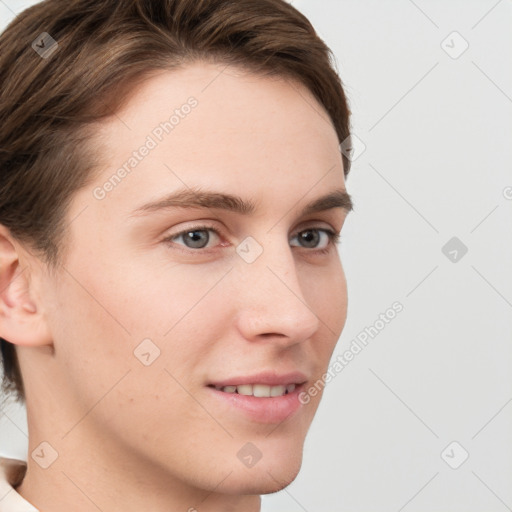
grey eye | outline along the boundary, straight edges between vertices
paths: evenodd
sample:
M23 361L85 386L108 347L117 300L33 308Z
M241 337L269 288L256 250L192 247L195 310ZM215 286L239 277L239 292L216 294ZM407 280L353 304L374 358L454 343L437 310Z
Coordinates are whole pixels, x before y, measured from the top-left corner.
M318 248L322 249L326 247L329 243L330 239L330 235L327 230L315 228L307 229L296 234L291 240L298 240L299 244L293 244L291 245L307 248L311 248L315 249ZM322 234L323 236L323 245L322 242Z
M312 248L316 247L320 239L319 231L315 230L309 230L300 232L298 238L305 247Z
M203 248L209 243L210 237L208 230L191 230L181 234L176 238L181 238L187 247L192 248Z

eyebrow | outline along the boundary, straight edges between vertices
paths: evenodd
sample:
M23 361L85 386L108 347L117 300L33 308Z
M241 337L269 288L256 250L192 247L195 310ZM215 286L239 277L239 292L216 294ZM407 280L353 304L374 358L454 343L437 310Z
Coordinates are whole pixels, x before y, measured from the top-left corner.
M207 191L195 188L190 188L177 191L157 200L143 205L135 209L130 216L138 216L161 210L169 209L174 207L183 208L199 208L220 209L244 215L252 214L256 210L256 206L253 202L245 200L238 196L212 191ZM350 195L343 189L337 189L316 199L305 205L299 215L304 216L334 208L339 208L344 209L347 213L353 210L353 203Z

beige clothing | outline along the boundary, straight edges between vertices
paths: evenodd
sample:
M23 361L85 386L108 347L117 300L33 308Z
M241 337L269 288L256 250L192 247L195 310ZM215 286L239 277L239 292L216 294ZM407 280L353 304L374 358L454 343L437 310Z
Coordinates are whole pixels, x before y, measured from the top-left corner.
M39 512L39 510L32 505L17 492L14 487L18 486L22 481L26 473L27 465L26 461L10 458L0 456L0 512Z

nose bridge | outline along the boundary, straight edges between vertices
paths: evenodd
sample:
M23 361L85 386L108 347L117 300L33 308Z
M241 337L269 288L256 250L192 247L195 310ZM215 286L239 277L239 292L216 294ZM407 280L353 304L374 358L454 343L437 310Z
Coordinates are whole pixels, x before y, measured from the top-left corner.
M264 334L284 335L290 342L299 342L312 336L319 326L319 319L311 309L300 285L300 281L294 256L287 240L281 242L282 236L278 236L267 234L263 243L258 247L254 241L249 241L245 253L241 252L241 259L238 263L237 268L241 288L239 298L239 314L240 328L248 338ZM255 259L246 261L243 255L251 254Z

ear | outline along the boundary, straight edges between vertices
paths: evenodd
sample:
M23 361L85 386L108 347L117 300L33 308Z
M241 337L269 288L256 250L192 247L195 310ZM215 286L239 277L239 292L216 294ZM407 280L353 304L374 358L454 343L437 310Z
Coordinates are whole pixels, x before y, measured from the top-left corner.
M12 236L7 228L0 224L0 337L16 345L29 346L52 345L52 339L46 320L42 311L42 305L37 303L37 299L34 289L34 282L31 275L31 266L20 245Z

